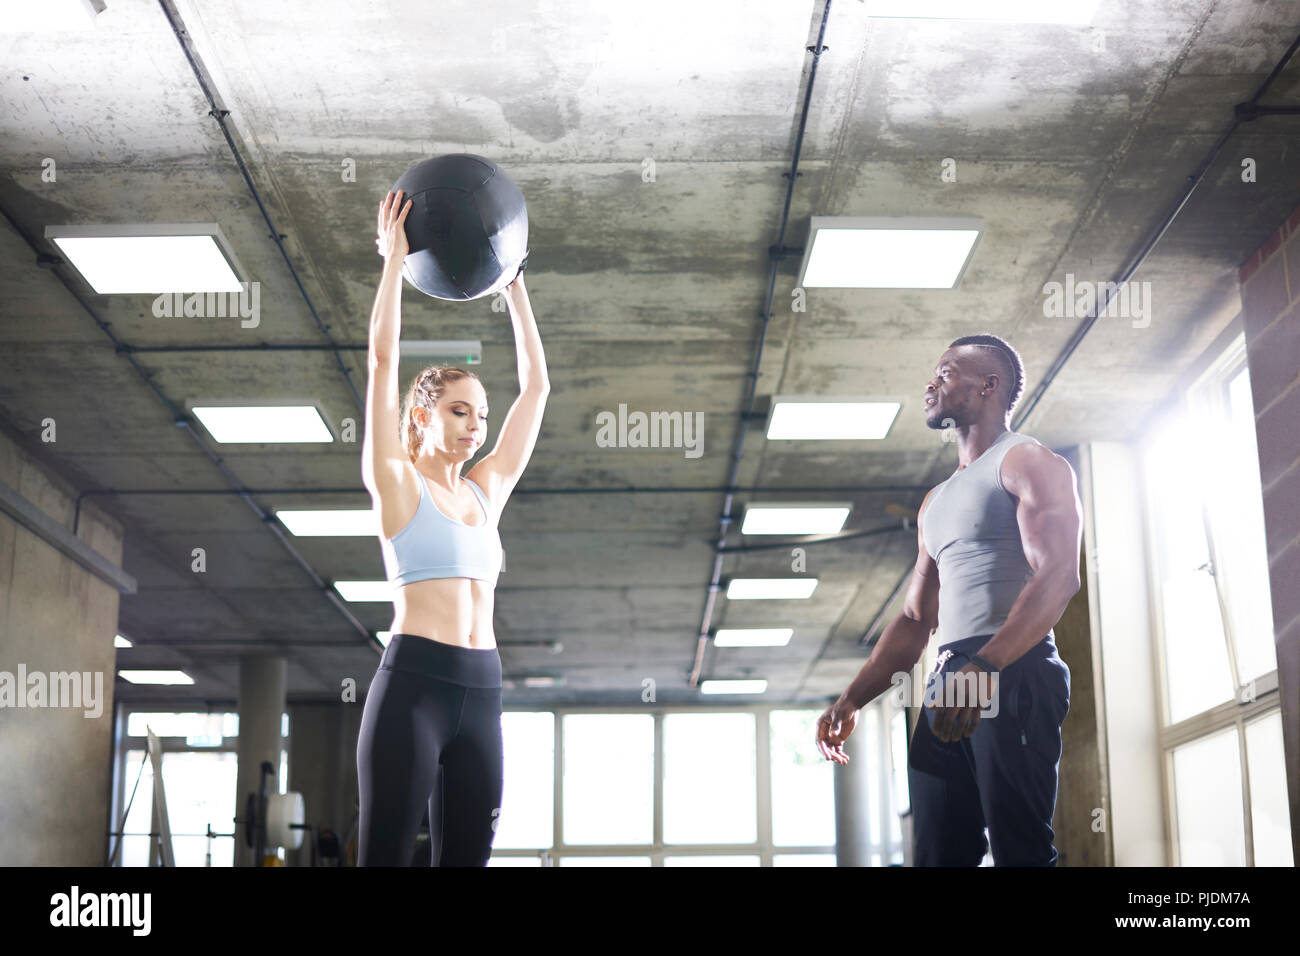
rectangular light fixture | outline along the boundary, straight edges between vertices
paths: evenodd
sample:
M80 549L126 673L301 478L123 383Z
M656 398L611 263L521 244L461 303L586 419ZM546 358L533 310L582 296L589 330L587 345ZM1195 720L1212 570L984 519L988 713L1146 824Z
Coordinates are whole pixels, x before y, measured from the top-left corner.
M832 534L842 530L852 507L849 503L828 505L812 504L751 504L747 505L741 530L741 534L772 535Z
M799 276L798 287L955 289L970 261L985 223L976 217L813 217Z
M702 682L700 688L702 694L760 694L765 692L767 685L767 680L738 680L706 680Z
M391 602L394 597L394 583L386 580L357 580L353 581L335 581L333 586L338 594L345 600L352 602Z
M138 684L170 685L191 684L196 683L190 676L179 670L117 670L118 676L131 683Z
M763 599L776 600L805 599L810 598L817 586L819 578L737 578L729 581L726 596L729 600L744 600Z
M294 536L376 536L382 531L377 512L372 509L305 510L275 510L275 515Z
M186 404L190 411L204 426L215 442L222 443L332 443L334 439L319 409L311 401L289 400L267 404L252 405L242 401L214 401L205 405L191 399Z
M880 18L945 19L1084 25L1090 24L1101 0L866 0L867 16Z
M476 365L482 363L482 345L480 340L404 340L399 342L399 355L401 360L416 359L443 359L453 363L462 363L466 365Z
M88 30L95 27L95 19L106 7L102 0L19 0L4 4L3 16L0 20L0 34L37 32L47 33Z
M714 638L715 647L764 647L787 646L794 633L793 628L724 628L718 630Z
M114 641L114 648L129 648L133 646L131 642L120 634L116 634Z
M522 683L525 688L545 688L560 687L564 686L564 678L561 676L549 676L535 675L523 677Z
M885 438L901 409L901 402L868 398L846 398L827 400L825 396L775 396L772 401L766 437L770 440L876 440Z
M191 223L187 224L111 224L46 226L45 237L53 242L97 294L134 294L240 292L242 270L217 223Z

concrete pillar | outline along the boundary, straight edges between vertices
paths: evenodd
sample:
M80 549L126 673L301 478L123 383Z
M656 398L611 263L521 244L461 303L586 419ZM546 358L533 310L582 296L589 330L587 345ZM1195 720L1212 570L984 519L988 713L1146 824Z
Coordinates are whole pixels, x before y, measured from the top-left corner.
M344 841L355 812L357 786L356 755L361 707L360 703L302 703L288 706L290 720L288 789L303 794L306 822L312 825L314 834L318 828L330 828ZM288 865L307 866L311 864L310 834L305 834L302 846L286 855Z
M843 747L850 760L847 765L833 767L836 835L837 867L865 867L871 865L871 845L870 814L880 812L877 803L877 791L873 790L873 777L878 768L872 766L873 749L868 738L870 722L866 720L866 708L859 713L857 725Z
M268 778L267 793L279 792L282 715L285 711L287 665L285 657L277 657L246 655L240 659L240 679L238 703L239 729L236 812L240 819L244 818L248 795L259 792L262 762L270 762L275 771L275 776ZM235 866L254 866L259 864L244 838L245 826L240 824L235 844Z

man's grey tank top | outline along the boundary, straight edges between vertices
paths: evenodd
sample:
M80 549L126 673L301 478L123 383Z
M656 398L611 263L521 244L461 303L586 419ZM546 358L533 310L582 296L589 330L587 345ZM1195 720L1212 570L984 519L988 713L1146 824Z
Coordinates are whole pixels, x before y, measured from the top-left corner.
M1024 555L1016 515L1018 502L1002 485L1000 467L1007 452L1016 445L1038 441L1009 430L1001 433L979 457L936 487L922 515L924 547L938 565L940 584L938 619L938 636L942 644L970 637L994 634L1004 623L1014 603L1033 573Z

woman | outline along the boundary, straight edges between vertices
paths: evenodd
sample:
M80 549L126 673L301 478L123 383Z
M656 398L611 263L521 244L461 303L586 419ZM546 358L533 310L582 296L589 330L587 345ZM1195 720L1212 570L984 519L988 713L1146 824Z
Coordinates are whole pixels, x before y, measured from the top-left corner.
M366 697L357 750L360 808L358 865L408 866L426 804L429 818L431 866L485 866L490 853L503 787L501 667L492 621L495 582L503 559L496 523L533 451L550 387L543 352L521 272L505 290L514 329L520 389L493 449L462 477L461 470L487 438L488 400L477 375L443 365L424 369L409 388L400 424L397 402L402 266L408 247L403 224L412 204L399 191L380 202L377 245L385 263L370 322L370 367L362 473L381 523L381 547L389 580L395 584L392 636Z

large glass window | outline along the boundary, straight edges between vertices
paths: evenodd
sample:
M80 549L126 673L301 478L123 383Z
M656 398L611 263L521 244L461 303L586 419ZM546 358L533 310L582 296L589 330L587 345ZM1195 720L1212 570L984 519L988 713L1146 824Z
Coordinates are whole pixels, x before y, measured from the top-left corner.
M233 867L233 840L229 837L206 838L208 826L219 835L234 832L237 756L234 752L163 752L162 757L163 781L175 866ZM151 836L154 783L152 762L146 760L126 822L117 866L149 866L152 844L157 840ZM141 769L145 750L128 750L125 760L128 798ZM211 862L206 858L210 848Z
M563 839L569 845L613 844L647 844L653 841L654 721L650 714L569 714L563 718L564 763L563 768Z
M834 767L809 743L821 710L776 710L769 714L772 806L772 843L778 846L822 846L835 844L833 774Z
M1225 419L1219 476L1221 484L1211 495L1215 550L1221 569L1238 676L1244 688L1250 681L1276 669L1276 662L1268 565L1254 416L1248 372L1243 366L1229 381L1225 390Z
M1234 690L1204 521L1204 468L1197 453L1201 438L1185 417L1180 416L1166 423L1147 450L1146 468L1159 572L1159 599L1163 618L1167 720L1174 724L1233 698Z
M1164 696L1162 745L1170 766L1170 803L1177 861L1186 866L1292 865L1268 566L1254 414L1243 340L1239 339L1188 390L1177 409L1158 426L1142 455L1149 511Z
M505 712L502 723L506 746L506 796L489 866L835 866L834 766L820 758L813 739L821 709L767 708L760 705L743 710L667 708L649 713L627 710L543 713ZM856 733L864 736L882 797L873 799L869 813L879 846L873 864L901 862L903 854L895 800L894 763L880 764L891 751L889 727L905 735L904 724L887 722L876 705L865 709Z
M753 713L686 713L666 715L664 719L664 842L670 844L708 843L712 844L749 843L757 839L755 724Z
M1289 813L1284 763L1279 757L1283 751L1281 713L1276 710L1265 717L1247 724L1245 733L1247 749L1254 861L1257 866L1294 866L1290 835Z
M504 712L501 720L504 750L504 785L501 811L493 844L494 848L549 848L554 841L554 714L547 712Z
M1230 729L1176 748L1173 752L1173 773L1180 864L1184 866L1244 866L1244 827L1238 742L1236 729Z

